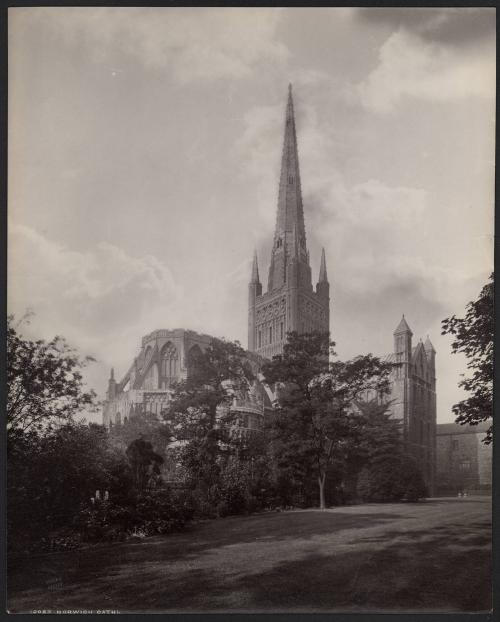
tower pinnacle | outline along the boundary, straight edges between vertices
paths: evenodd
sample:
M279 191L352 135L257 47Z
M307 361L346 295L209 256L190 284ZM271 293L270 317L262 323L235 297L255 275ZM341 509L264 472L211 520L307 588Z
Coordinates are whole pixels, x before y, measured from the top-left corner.
M323 246L322 251L320 268L319 277L319 281L317 282L328 282L326 264L325 251Z
M255 249L254 251L253 261L252 268L251 283L260 283L258 265L257 251Z

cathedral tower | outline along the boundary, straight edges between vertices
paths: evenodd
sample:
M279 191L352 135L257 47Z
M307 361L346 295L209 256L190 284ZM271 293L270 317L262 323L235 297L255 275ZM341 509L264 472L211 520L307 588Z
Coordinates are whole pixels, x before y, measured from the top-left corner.
M309 253L307 247L301 189L295 120L291 85L290 84L286 112L276 223L268 277L268 290L262 295L262 286L260 282L256 254L254 258L251 279L249 286L249 314L248 349L269 358L282 352L287 332L295 331L301 333L316 331L329 331L329 285L327 277L325 252L322 251L320 272L316 290L313 289Z

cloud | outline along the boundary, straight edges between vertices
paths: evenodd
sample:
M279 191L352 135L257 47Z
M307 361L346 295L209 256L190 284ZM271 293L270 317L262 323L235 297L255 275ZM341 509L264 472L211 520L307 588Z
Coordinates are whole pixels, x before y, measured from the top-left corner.
M209 81L224 78L238 79L247 76L263 62L282 62L288 55L287 47L275 40L275 32L280 16L280 9L232 8L137 8L103 8L52 7L26 10L15 9L11 13L11 25L15 26L17 19L37 20L54 37L62 37L68 47L82 46L97 62L124 62L129 58L135 59L148 68L158 70L168 70L180 85L196 81Z
M389 37L380 48L378 65L358 87L358 92L363 105L377 112L391 112L404 98L411 97L426 101L437 102L453 101L469 97L495 98L495 56L483 47L473 48L458 52L451 48L427 41L401 28Z
M86 251L74 251L52 241L30 227L14 224L9 229L8 301L9 311L20 317L28 307L36 312L31 324L32 337L52 338L55 330L84 353L95 356L99 363L89 370L91 384L101 390L104 370L113 364L121 365L124 372L140 339L140 327L157 328L171 319L182 320L177 310L183 307L184 290L175 281L168 267L151 255L136 259L112 244L102 243Z
M436 41L443 44L464 46L470 43L475 43L479 40L495 36L495 13L493 8L414 8L410 7L402 8L390 8L364 8L355 10L355 16L364 21L370 23L388 26L395 29L403 28L431 41Z

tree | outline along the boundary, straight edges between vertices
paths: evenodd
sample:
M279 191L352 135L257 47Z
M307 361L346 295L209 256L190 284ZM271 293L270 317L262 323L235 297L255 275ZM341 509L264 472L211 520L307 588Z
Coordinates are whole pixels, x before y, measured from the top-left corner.
M458 318L454 315L442 321L442 334L453 334L452 353L462 352L468 359L467 368L472 372L469 377L463 377L458 386L469 392L470 396L454 405L453 409L457 423L475 425L491 419L493 415L493 348L494 326L494 274L491 274L489 282L483 287L477 300L469 302L466 308L465 318ZM493 428L491 424L484 440L487 445L493 441Z
M391 460L394 456L399 455L403 452L403 442L401 426L401 422L392 418L390 411L390 402L376 398L362 399L355 402L356 411L352 421L353 428L347 452L345 480L347 493L351 498L355 498L357 494L357 488L358 476L363 469L370 469L373 464L382 462L386 459Z
M133 475L134 483L138 490L142 490L153 487L155 483L159 480L160 472L160 466L164 461L163 457L156 453L150 441L145 441L141 433L140 437L131 442L125 452L130 464Z
M387 392L389 387L388 377L390 366L371 355L360 356L346 362L337 361L329 363L329 354L334 355L333 346L328 334L316 332L301 335L291 332L283 352L262 368L266 382L275 386L278 396L278 407L271 423L273 447L280 466L294 469L296 475L306 478L312 475L318 480L320 508L325 509L325 485L328 472L334 464L338 470L345 461L349 442L355 432L355 417L352 406L355 400L368 392L380 395Z
M125 421L114 425L110 428L109 433L111 443L125 450L132 442L140 437L152 444L153 450L165 459L168 447L171 443L173 439L168 425L154 413L141 411L138 404L135 409Z
M209 504L214 502L212 491L215 485L219 482L221 463L231 452L231 435L229 430L235 419L229 408L235 393L245 391L253 377L250 365L239 343L213 339L205 351L196 353L189 362L190 372L187 378L175 387L170 406L164 416L175 440L182 444L181 460L192 486L196 487Z
M85 389L81 369L93 359L91 357L81 358L74 349L70 347L62 337L56 337L48 342L41 340L33 341L26 339L18 332L19 324L14 324L14 317L9 315L7 327L7 427L10 438L19 433L34 432L49 429L56 424L70 421L75 414L83 409L93 410L96 406L96 395L94 391Z

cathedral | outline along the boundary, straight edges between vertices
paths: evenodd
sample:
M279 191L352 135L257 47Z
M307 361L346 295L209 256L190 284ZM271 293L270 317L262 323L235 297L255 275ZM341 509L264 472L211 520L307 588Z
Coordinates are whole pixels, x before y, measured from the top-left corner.
M268 274L267 291L263 294L256 253L254 254L249 289L248 312L248 359L257 378L244 394L233 395L231 410L238 414L239 428L248 431L259 430L275 399L272 389L265 384L259 371L264 361L282 352L288 332L306 333L313 331L330 332L330 293L324 249L322 250L318 280L314 289L307 245L299 166L297 138L292 90L290 84L286 108L276 221ZM168 404L172 384L186 378L190 372L194 354L205 350L213 337L182 329L159 329L143 337L139 353L120 381L116 381L112 370L103 407L103 424L108 427L125 422L135 412L150 412L159 416ZM413 347L412 340L413 334L403 316L394 333L394 351L384 359L393 365L389 406L393 417L400 421L405 444L409 453L415 457L419 464L431 495L434 489L436 452L436 400L435 351L429 338Z

